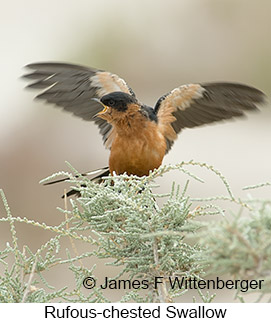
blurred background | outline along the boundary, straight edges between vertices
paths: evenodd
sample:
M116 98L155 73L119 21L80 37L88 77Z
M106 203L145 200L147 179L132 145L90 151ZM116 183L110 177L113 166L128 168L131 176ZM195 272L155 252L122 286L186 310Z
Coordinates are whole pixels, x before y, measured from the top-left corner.
M76 118L52 106L33 99L37 92L24 89L25 82L19 77L26 72L23 67L27 64L40 61L61 61L101 68L117 74L126 80L143 103L153 106L159 97L179 85L193 82L228 81L245 83L259 88L270 97L271 89L271 2L267 0L256 1L250 0L154 0L142 1L116 0L40 1L32 0L18 1L12 0L2 4L0 14L1 55L0 132L0 186L5 192L13 216L25 217L52 225L58 224L64 217L56 208L63 207L62 193L67 184L44 187L39 184L40 180L60 170L68 170L65 161L69 161L78 171L86 171L107 165L109 153L103 146L101 138L95 125ZM270 141L271 137L271 112L270 103L260 113L250 114L247 119L183 131L165 159L163 164L173 164L192 159L205 162L218 168L228 180L235 195L245 198L247 193L241 189L247 185L270 181L271 159ZM222 195L226 192L220 181L213 175L192 170L206 180L206 184L191 183L189 194L194 197ZM17 226L20 247L27 243L34 251L51 236L46 232L23 224ZM158 181L160 185L159 191L164 193L169 191L173 180L183 185L186 178L178 173L172 173ZM0 246L1 250L10 239L9 226L0 223ZM53 273L50 278L58 288L68 283L62 273ZM224 294L217 297L216 301L232 301L232 296ZM101 262L98 267L102 278L108 270ZM268 192L262 190L254 195L268 198ZM0 218L6 215L0 201Z

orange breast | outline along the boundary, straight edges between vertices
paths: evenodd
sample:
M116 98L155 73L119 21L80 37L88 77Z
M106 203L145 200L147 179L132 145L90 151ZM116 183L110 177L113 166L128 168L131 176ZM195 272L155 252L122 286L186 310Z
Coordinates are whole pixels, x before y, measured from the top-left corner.
M128 135L117 134L115 137L111 147L111 152L109 160L109 166L111 174L115 171L117 174L121 174L125 172L129 175L133 174L139 176L148 175L150 170L157 168L161 165L166 149L166 142L164 136L159 131L156 124L153 122L149 122L148 126L140 129L135 134L134 132Z

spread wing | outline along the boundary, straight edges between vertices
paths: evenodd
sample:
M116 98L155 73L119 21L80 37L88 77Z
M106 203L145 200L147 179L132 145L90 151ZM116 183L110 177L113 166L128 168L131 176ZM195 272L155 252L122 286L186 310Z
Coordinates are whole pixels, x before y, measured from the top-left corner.
M26 87L31 88L45 90L35 98L42 99L49 103L59 106L79 117L85 120L93 120L99 127L106 147L110 149L114 134L111 125L101 118L94 118L95 114L102 110L102 105L91 99L96 98L100 98L104 95L116 91L121 91L129 94L135 96L134 92L129 87L123 79L116 75L108 72L92 68L76 65L61 63L36 63L25 66L34 71L22 77L35 81Z
M264 102L265 97L264 93L259 90L249 86L241 84L229 83L206 83L204 84L191 84L178 87L173 90L159 99L154 109L158 120L158 126L161 132L165 137L167 141L167 151L169 151L179 132L184 128L192 128L198 126L245 115L245 111L250 110L257 110L257 104Z

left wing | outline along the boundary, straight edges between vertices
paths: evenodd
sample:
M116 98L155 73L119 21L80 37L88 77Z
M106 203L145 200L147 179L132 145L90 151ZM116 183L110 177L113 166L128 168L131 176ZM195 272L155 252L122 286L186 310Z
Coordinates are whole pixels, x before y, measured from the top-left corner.
M98 126L103 137L104 143L107 148L110 148L114 135L111 125L101 118L93 118L102 109L102 105L91 99L96 98L100 99L104 95L116 91L121 91L129 94L135 96L134 92L130 88L125 81L115 74L105 71L73 64L45 62L41 63L36 63L25 66L33 71L23 77L35 81L26 87L31 88L45 90L35 98L42 99L49 103L52 103L65 109L64 110L72 113L76 116L88 121L94 121Z
M257 110L257 104L264 102L265 97L264 93L257 89L246 85L233 83L204 83L202 84L194 84L184 85L176 88L167 94L163 96L158 100L154 109L157 116L159 130L165 137L167 141L167 152L169 151L179 132L185 128L191 128L211 123L222 120L230 119L234 117L240 117L245 115L245 111L250 110Z

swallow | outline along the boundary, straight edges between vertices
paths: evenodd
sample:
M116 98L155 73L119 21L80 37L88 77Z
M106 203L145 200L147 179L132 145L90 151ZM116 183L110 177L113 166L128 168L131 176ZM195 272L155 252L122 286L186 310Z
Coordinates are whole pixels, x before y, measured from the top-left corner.
M32 72L23 76L33 82L26 87L43 90L36 98L56 105L84 120L94 122L99 128L105 147L110 150L109 169L103 169L102 176L111 173L144 176L161 165L164 157L171 149L179 134L183 129L195 127L244 116L247 111L258 111L258 105L265 102L265 94L256 88L243 84L222 82L189 84L179 86L159 98L154 107L148 106L140 102L134 92L122 78L115 74L103 70L64 63L43 62L26 65Z

